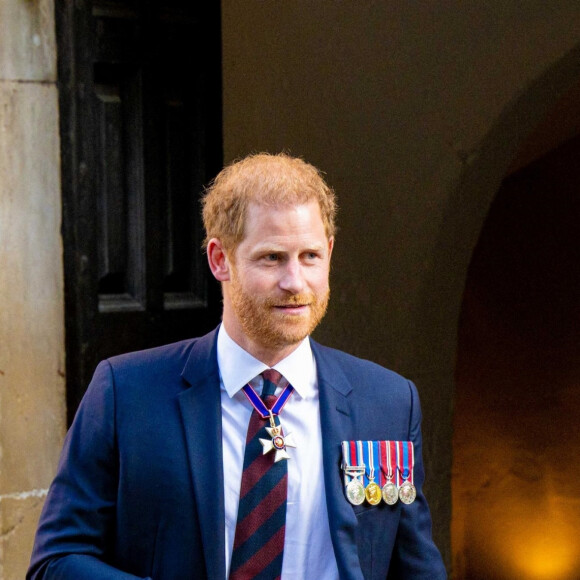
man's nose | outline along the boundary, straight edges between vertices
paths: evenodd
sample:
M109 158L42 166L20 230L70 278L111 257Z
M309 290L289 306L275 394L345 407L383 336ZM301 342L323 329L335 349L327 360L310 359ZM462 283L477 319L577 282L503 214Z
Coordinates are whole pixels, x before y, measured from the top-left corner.
M302 267L298 260L289 260L285 265L279 284L280 288L288 292L295 294L302 292L305 286L305 284Z

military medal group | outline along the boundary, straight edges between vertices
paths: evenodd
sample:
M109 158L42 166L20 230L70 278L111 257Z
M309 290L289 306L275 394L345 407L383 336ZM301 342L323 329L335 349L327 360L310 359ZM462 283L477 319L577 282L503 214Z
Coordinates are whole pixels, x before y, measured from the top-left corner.
M377 505L382 501L389 505L395 505L398 500L407 505L413 503L416 497L416 489L413 483L414 451L412 441L343 441L342 446L344 481L346 497L352 505L361 505L365 500L372 505Z

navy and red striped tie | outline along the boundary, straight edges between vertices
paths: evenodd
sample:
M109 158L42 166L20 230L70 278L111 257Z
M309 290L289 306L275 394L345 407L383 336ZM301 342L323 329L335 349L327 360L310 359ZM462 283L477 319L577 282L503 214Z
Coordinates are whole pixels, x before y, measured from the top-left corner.
M263 454L263 447L259 438L271 439L265 429L269 424L269 419L263 419L254 408L251 416L247 433L237 521L229 580L271 580L280 578L282 565L285 530L287 487L287 460L274 462L275 453ZM269 410L276 401L275 390L282 377L278 371L270 369L262 373L264 384L261 398ZM279 424L278 416L274 421Z

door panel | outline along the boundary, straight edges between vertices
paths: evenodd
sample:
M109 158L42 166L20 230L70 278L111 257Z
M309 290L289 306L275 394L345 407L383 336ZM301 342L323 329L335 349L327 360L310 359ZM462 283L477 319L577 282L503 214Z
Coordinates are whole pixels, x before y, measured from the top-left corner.
M220 290L209 272L201 247L203 236L199 201L204 185L218 172L222 165L220 20L219 3L194 3L181 0L115 1L57 0L62 158L63 226L65 272L68 413L71 420L98 361L109 356L203 334L218 324L220 313Z

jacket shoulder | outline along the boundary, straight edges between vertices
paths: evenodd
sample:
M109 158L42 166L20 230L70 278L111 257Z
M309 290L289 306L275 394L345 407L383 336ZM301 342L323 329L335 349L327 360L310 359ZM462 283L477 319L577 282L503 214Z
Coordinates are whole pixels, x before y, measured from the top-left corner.
M350 378L356 378L357 381L387 381L391 383L403 385L408 385L410 381L405 377L394 371L369 360L357 357L353 355L340 350L325 346L311 340L313 350L316 357L329 361L338 366L345 375Z
M187 359L198 338L194 338L147 349L135 351L113 356L105 360L115 371L127 371L134 368L141 368L145 367L149 370L153 366L172 364L182 362L182 366Z
M216 330L202 337L189 339L145 350L136 351L111 357L101 362L94 375L105 373L109 375L116 387L131 391L146 388L150 393L152 389L161 389L164 393L173 388L180 390L185 387L186 369L193 368L201 377L210 374L217 365L217 359L215 354Z

